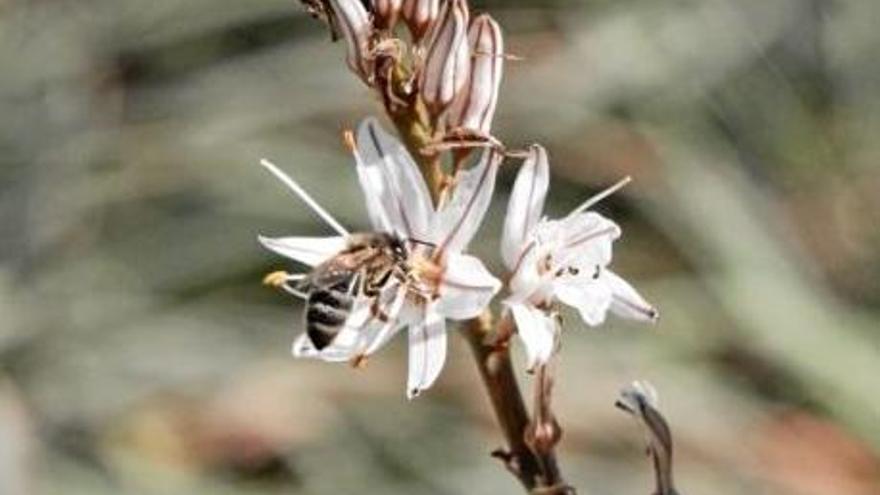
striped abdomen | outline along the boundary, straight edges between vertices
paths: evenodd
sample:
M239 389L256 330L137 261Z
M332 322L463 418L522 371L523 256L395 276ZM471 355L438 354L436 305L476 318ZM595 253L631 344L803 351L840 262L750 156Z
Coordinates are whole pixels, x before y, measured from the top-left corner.
M351 311L354 299L350 291L350 280L345 280L327 288L316 288L310 293L306 302L305 316L307 333L312 343L318 351L329 345L340 331Z

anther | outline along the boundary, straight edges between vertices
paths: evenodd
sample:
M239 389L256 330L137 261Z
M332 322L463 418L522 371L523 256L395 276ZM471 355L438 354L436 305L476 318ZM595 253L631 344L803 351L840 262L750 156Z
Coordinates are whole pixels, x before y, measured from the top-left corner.
M265 285L270 286L276 288L280 288L284 286L291 276L286 271L275 271L270 273L269 273L263 278L262 283Z

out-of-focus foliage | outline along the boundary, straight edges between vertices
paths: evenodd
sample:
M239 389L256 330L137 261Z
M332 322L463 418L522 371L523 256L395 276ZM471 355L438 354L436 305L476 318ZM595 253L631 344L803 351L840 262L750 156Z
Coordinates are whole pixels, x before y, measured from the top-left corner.
M298 306L258 284L263 271L290 267L257 247L256 234L324 233L319 222L255 164L264 155L285 166L350 227L366 227L351 162L339 140L340 132L379 108L344 66L342 49L291 0L0 0L0 494L256 493L506 493L519 488L486 454L500 443L465 344L453 338L450 361L436 387L411 404L404 400L405 349L395 344L361 370L289 359L287 348L300 327ZM554 178L550 211L563 213L592 191L630 173L635 184L598 208L623 223L614 269L634 280L663 312L660 324L648 329L615 321L597 332L578 327L570 318L558 369L558 417L567 430L561 454L564 472L583 494L648 494L650 476L637 428L612 407L618 388L636 377L654 382L675 435L678 482L684 493L876 494L880 485L880 314L880 64L880 3L867 0L492 1L484 3L505 27L510 52L525 58L509 64L496 130L512 146L539 140L551 150ZM475 249L499 269L496 243L512 170L505 172L494 209Z

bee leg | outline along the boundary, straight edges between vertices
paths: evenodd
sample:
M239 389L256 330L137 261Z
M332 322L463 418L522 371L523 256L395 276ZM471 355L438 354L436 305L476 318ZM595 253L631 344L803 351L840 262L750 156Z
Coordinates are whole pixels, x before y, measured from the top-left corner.
M390 317L379 305L379 298L374 298L371 304L370 308L370 312L372 317L377 319L383 323L387 323L390 319Z

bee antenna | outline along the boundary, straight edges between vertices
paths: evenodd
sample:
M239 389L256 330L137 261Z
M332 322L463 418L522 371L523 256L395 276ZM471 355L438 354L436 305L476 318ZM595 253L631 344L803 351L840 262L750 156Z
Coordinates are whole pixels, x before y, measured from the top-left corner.
M413 238L409 238L408 241L413 243L427 246L435 248L437 247L437 244L432 242L422 240Z

